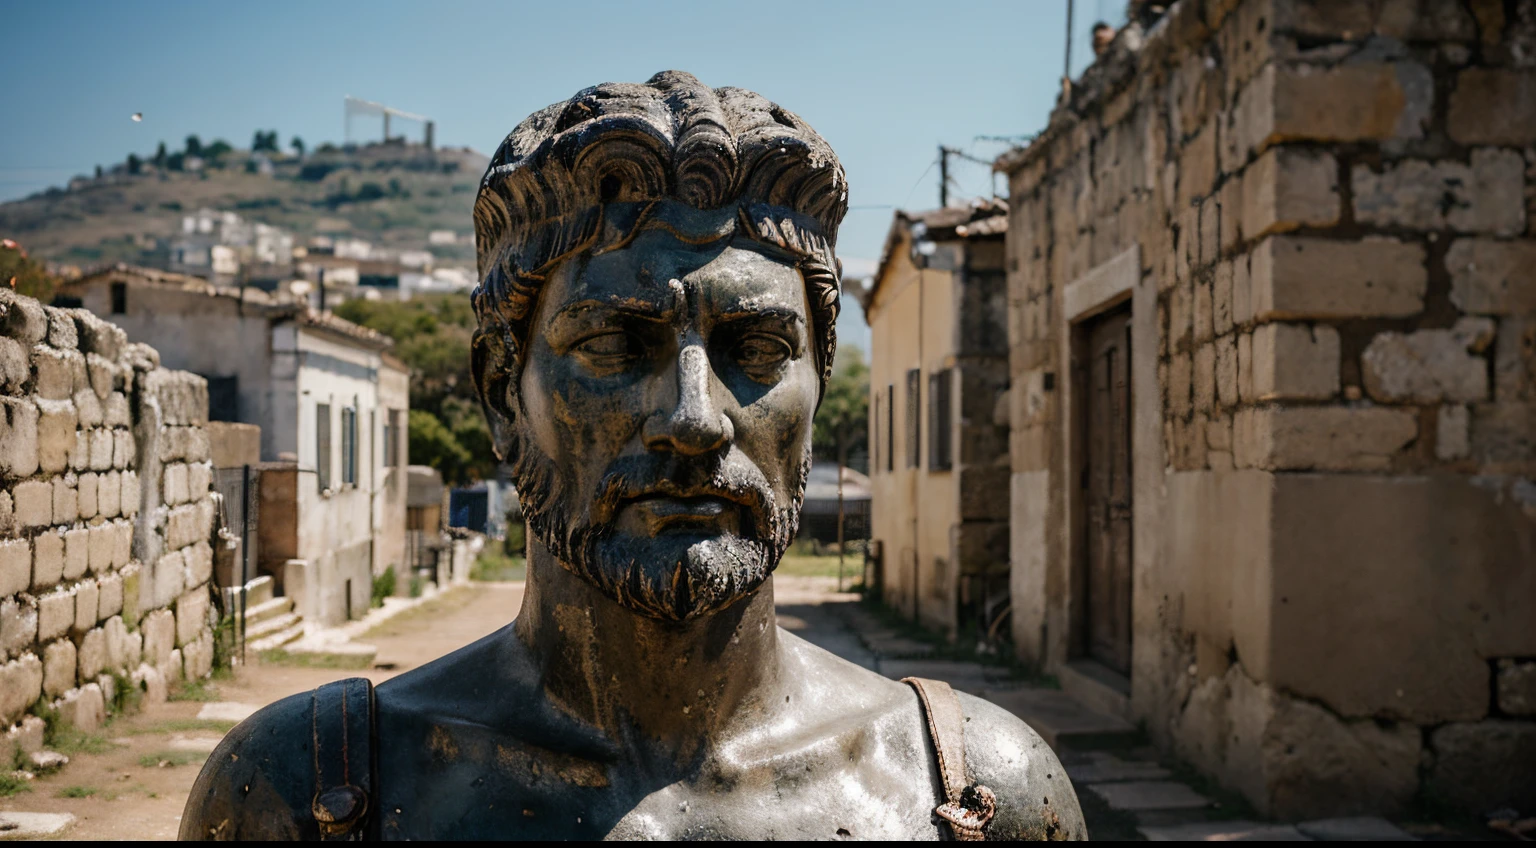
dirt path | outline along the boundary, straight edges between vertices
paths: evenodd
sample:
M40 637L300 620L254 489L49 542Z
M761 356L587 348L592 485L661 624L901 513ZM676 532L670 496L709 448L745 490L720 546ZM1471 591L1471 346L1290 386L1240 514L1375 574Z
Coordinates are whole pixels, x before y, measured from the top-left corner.
M70 765L57 774L42 776L31 783L31 791L0 800L0 811L69 812L80 820L64 837L72 840L175 839L186 798L203 760L234 722L198 720L198 712L210 701L263 705L338 678L363 675L377 683L421 665L501 628L514 617L522 598L522 583L480 583L454 589L388 620L367 635L366 641L379 647L375 670L358 671L251 664L238 670L234 677L185 690L179 696L200 698L146 706L141 712L114 720L97 735L76 741L88 750L73 750Z

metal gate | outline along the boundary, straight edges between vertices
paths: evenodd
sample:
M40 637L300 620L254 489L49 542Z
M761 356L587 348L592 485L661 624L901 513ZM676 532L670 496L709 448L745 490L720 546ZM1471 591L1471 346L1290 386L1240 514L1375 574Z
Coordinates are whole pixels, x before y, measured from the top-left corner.
M259 471L251 465L239 466L214 470L215 488L221 496L219 538L220 544L215 553L215 582L224 606L223 615L233 620L230 632L232 655L245 661L247 586L256 575L257 561L256 543L259 514Z

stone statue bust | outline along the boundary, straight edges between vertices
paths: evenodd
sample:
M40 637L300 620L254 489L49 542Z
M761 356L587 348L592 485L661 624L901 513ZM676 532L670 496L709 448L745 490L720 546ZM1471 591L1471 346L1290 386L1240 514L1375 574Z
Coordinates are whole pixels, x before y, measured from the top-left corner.
M905 685L857 667L776 627L771 574L795 533L808 468L812 418L832 365L839 289L835 237L846 208L845 173L828 144L797 116L745 89L709 89L687 73L665 72L642 84L597 85L529 117L499 147L482 182L474 213L480 277L472 369L499 455L512 466L530 532L530 562L523 606L510 626L373 690L365 681L347 681L272 704L232 731L206 765L188 801L181 838L737 838L741 839L1084 838L1075 794L1060 763L1038 736L1011 713L929 681Z

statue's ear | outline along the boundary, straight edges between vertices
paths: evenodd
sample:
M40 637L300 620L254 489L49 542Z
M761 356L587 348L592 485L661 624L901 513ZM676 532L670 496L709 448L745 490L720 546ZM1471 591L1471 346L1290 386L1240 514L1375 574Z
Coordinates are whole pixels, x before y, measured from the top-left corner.
M515 415L510 405L510 390L516 370L516 343L505 326L498 323L476 331L471 344L471 372L492 436L493 447L499 460L506 461L513 458Z

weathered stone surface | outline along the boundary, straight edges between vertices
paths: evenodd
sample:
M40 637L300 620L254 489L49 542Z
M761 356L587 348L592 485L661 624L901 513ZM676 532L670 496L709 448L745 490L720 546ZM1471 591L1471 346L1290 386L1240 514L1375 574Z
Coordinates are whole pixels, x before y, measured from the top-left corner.
M213 663L213 646L211 633L205 628L200 638L183 646L183 671L188 679L196 680L206 676L211 672Z
M1234 455L1238 467L1253 467L1269 470L1380 470L1390 466L1390 457L1418 435L1416 417L1409 411L1376 407L1330 407L1270 407L1240 410L1234 420Z
M184 463L169 463L163 467L163 486L162 490L164 503L169 506L176 506L188 501L187 468Z
M1326 67L1299 65L1276 70L1273 75L1273 126L1268 138L1274 141L1305 140L1342 142L1421 137L1430 118L1433 99L1433 80L1429 69L1412 61L1387 64L1355 64Z
M1325 227L1336 224L1340 216L1341 202L1338 184L1338 166L1331 154L1302 148L1280 147L1271 149L1261 156L1244 172L1242 186L1242 205L1239 216L1242 239L1249 240L1306 226Z
M129 467L134 463L136 454L136 444L131 432L124 429L112 430L113 446L112 462L114 468L123 469Z
M181 647L196 640L208 625L207 619L210 606L210 592L205 586L200 586L183 594L176 602L176 616L177 646Z
M1497 241L1489 239L1459 239L1447 251L1445 264L1452 277L1451 302L1466 312L1491 315L1516 315L1536 312L1536 285L1532 284L1532 269L1536 267L1536 240Z
M38 598L38 626L37 641L48 642L67 634L75 622L76 606L73 590L61 588Z
M114 389L116 367L110 360L94 353L86 353L86 361L88 377L92 391L98 402L106 400Z
M1460 73L1450 97L1447 127L1451 138L1460 144L1485 144L1525 146L1536 141L1536 69L1469 68Z
M18 529L12 496L8 491L0 490L0 533L9 536L15 534Z
M15 394L20 392L22 386L30 376L30 365L25 351L19 343L7 337L0 336L0 392Z
M79 518L78 501L78 495L74 485L75 479L73 474L53 478L52 485L53 494L52 503L52 519L54 524L72 524Z
M94 682L90 682L65 695L57 707L61 724L88 732L98 729L106 722L106 705L104 695L98 684Z
M1467 457L1470 452L1470 437L1469 433L1470 415L1468 407L1461 405L1442 405L1437 414L1436 444L1435 451L1437 459L1450 461Z
M1111 809L1138 812L1169 810L1192 810L1203 809L1210 806L1211 800L1197 793L1185 784L1172 781L1132 781L1123 783L1103 783L1089 785L1088 790L1102 797Z
M90 572L94 574L106 572L111 569L115 540L115 530L114 525L107 523L93 525L88 528L89 539L88 544L88 567Z
M1252 343L1254 398L1261 401L1288 399L1328 399L1339 392L1340 341L1336 329L1326 325L1266 324L1254 329Z
M1244 820L1228 820L1223 821L1161 826L1144 826L1137 829L1149 841L1308 841L1308 837L1302 835L1296 827L1289 825L1260 823Z
M119 515L124 505L137 502L137 492L130 492L132 496L126 499L122 497L126 490L122 483L120 474L116 471L111 471L98 476L98 492L97 496L99 515L108 518L113 518Z
M84 375L84 359L78 352L59 350L38 344L32 351L32 366L34 377L34 391L39 399L56 400L69 400L75 391L77 363L82 376Z
M94 628L84 633L78 647L78 667L79 679L88 680L95 677L107 667L107 639L104 629Z
M47 588L59 582L63 575L64 553L64 540L61 532L49 531L38 534L33 541L33 563L32 586L35 591Z
M1495 344L1494 383L1495 398L1501 401L1536 401L1536 317L1526 318L1510 316L1499 319L1498 337Z
M131 556L131 552L133 537L133 525L125 520L118 520L110 523L113 530L113 547L111 565L115 569L121 568L129 563Z
M0 597L11 595L24 591L31 585L32 575L32 550L30 542L26 539L0 539Z
M1523 186L1525 163L1519 152L1494 149L1477 149L1471 154L1470 165L1448 160L1435 161L1409 160L1390 165L1378 172L1365 165L1355 165L1352 176L1356 220L1376 226L1434 230L1450 228L1458 231L1515 235L1525 230Z
M213 558L213 551L211 545L204 541L200 541L182 551L187 571L189 583L193 585L200 585L208 582L212 578ZM974 469L978 472L989 472L994 469ZM978 473L974 476L979 479L982 475ZM1006 469L1000 469L1006 476Z
M108 666L113 669L126 670L137 664L137 658L133 658L130 663L129 644L129 631L120 616L113 615L105 620L102 629L106 636L107 658Z
M146 663L139 666L132 676L135 684L143 688L146 700L150 703L162 703L167 699L168 691L168 685L163 674L156 668Z
M99 513L98 500L98 475L92 472L87 472L78 476L77 493L77 505L81 519L87 521L96 517Z
M1496 680L1497 702L1500 711L1510 716L1536 716L1536 661L1522 661L1510 659L1499 660Z
M120 479L122 512L125 517L131 518L137 515L139 511L141 496L137 472L131 468L122 472Z
M1255 320L1319 319L1369 317L1405 317L1421 312L1427 285L1424 249L1419 245L1386 238L1367 238L1357 242L1289 236L1271 236L1254 249L1249 279Z
M78 348L78 336L74 321L70 315L62 310L50 307L44 307L49 321L48 328L47 343L55 348L71 350Z
M75 435L75 441L74 448L70 451L68 463L70 468L77 471L85 470L89 467L90 453L90 432L86 430L76 430Z
M96 471L105 471L113 468L114 431L103 428L97 428L89 431L89 467Z
M35 602L25 596L0 599L0 656L11 657L18 656L30 649L36 640L38 629L38 612Z
M1488 362L1479 355L1494 339L1495 324L1486 318L1462 318L1449 330L1420 330L1406 334L1388 332L1377 335L1361 356L1364 387L1373 398L1385 402L1437 402L1470 403L1486 399L1488 395Z
M99 590L95 581L87 579L79 582L74 587L76 604L74 630L78 633L82 633L92 629L98 620L99 604Z
M102 319L83 309L72 309L70 313L76 324L80 349L84 352L98 355L107 360L116 360L122 353L127 341L126 333L119 327Z
M43 664L35 654L29 652L0 666L0 725L9 725L20 720L29 708L41 697L44 677Z
M24 478L34 473L38 467L38 408L31 400L20 398L0 397L0 474L15 478Z
M131 411L126 395L121 392L113 392L104 399L103 410L104 422L107 426L123 428L131 426Z
M0 291L0 334L16 340L25 347L30 347L44 340L48 331L48 319L43 307L35 299L18 294L7 288Z
M1366 720L1344 722L1318 706L1276 695L1274 711L1264 730L1261 745L1265 769L1269 779L1269 814L1285 820L1320 814L1346 815L1377 810L1391 813L1404 811L1417 790L1421 746L1419 729L1406 723L1390 724Z
M185 585L184 559L181 551L177 550L162 556L154 566L154 604L159 605L169 603L183 592Z
M89 531L85 528L76 528L64 531L64 554L63 577L67 580L77 579L85 574L89 563Z
M187 465L187 487L189 500L200 500L207 496L212 484L213 476L212 465L208 462L192 462Z
M100 400L91 388L75 392L72 401L76 414L78 425L83 428L102 426L104 418L104 413Z
M58 697L74 687L77 662L75 645L67 639L60 639L46 645L43 654L43 688L45 693L52 697Z
M1512 807L1518 810L1536 809L1536 722L1494 719L1479 722L1446 724L1430 733L1429 746L1434 756L1426 780L1426 789L1437 798L1478 814L1502 807Z
M47 526L52 523L52 487L48 482L37 480L30 480L19 484L12 490L15 503L15 519L24 528Z
M120 574L106 574L97 581L100 594L98 617L100 621L121 613L123 602L123 582Z
M175 648L176 632L176 624L174 615L170 610L158 609L145 614L141 627L144 638L143 651L147 661L157 668L164 669L169 665L171 651Z

